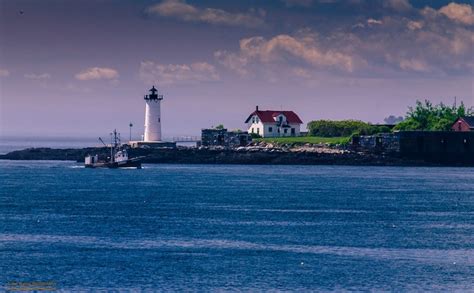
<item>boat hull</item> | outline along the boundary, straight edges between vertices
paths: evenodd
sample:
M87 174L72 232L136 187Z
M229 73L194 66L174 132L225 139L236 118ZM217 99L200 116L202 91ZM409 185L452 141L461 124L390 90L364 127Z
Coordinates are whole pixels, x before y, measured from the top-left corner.
M141 169L141 160L137 160L131 159L130 160L119 162L99 162L91 164L85 164L86 169L87 168L109 168L113 169L120 168L134 168Z

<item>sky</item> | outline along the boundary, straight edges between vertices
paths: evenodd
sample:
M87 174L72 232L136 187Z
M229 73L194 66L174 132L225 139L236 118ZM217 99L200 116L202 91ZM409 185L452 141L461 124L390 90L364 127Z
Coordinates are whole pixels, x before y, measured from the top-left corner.
M201 129L223 124L230 129L245 129L245 120L258 104L259 109L295 111L305 123L320 119L355 119L379 124L389 115L404 115L416 100L428 99L436 103L452 104L455 98L469 106L474 106L474 11L470 1L372 0L265 0L215 1L169 0L159 1L137 0L124 1L20 0L0 0L0 136L93 136L106 135L114 128L128 134L128 125L132 121L134 137L139 137L143 132L145 102L142 98L154 84L164 96L162 107L163 136L199 135Z

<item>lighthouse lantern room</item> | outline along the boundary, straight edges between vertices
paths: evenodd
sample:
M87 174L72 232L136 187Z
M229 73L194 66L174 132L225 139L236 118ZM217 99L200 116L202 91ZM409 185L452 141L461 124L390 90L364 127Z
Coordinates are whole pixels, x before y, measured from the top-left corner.
M163 99L163 95L158 94L158 91L154 86L149 90L151 94L143 96L146 103L145 116L144 142L152 142L161 141L161 106L160 104Z

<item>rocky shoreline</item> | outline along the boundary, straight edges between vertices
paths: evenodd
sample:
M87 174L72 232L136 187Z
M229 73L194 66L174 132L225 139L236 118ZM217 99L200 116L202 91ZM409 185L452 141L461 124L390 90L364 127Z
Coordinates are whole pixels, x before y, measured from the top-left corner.
M359 152L339 146L319 145L274 145L263 143L259 143L233 149L219 148L182 148L144 149L129 149L130 156L145 156L143 163L203 164L269 164L292 165L348 165L393 166L409 166L432 165L421 161L403 159L393 154ZM64 160L82 162L87 154L97 154L105 159L109 154L109 148L62 149L40 148L32 148L23 150L14 151L4 155L0 155L0 159L9 160Z

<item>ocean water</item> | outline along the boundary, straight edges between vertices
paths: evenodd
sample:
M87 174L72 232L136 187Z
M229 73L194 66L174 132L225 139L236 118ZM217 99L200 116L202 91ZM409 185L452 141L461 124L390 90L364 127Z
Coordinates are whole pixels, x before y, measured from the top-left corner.
M257 291L474 291L474 168L428 168L311 166L145 165L143 170L84 169L80 164L69 162L26 162L0 161L0 290L5 290L14 282L53 282L57 290L180 291L223 291L232 290Z

